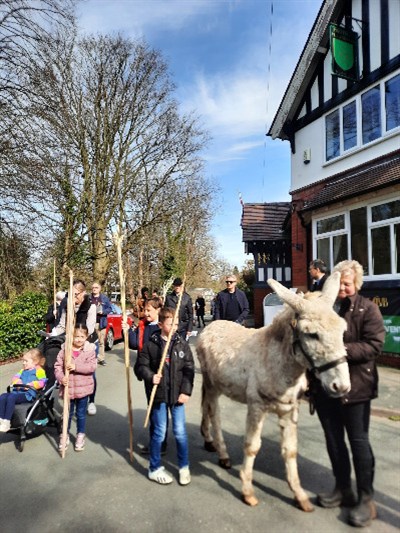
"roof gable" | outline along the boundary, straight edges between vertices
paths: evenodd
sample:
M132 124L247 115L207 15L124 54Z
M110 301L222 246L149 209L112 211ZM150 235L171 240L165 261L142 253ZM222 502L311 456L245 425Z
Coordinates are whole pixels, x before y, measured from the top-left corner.
M291 202L276 202L272 203L247 203L243 205L241 225L243 232L243 242L255 241L276 240L287 239L289 235L284 226L285 221L291 208Z
M274 139L279 138L283 140L289 140L289 132L286 131L285 125L292 122L295 118L304 97L305 92L312 81L319 63L324 61L327 51L329 36L328 28L330 22L335 21L341 9L343 0L324 0L310 33L307 41L286 90L268 133Z

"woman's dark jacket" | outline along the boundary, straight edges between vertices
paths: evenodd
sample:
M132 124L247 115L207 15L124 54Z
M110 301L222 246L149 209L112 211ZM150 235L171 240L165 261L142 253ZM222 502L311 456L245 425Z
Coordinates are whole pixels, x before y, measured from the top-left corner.
M385 337L385 330L381 313L377 305L368 299L356 293L356 294L343 300L338 314L346 320L347 328L343 338L347 353L347 358L350 374L351 390L339 399L343 405L371 400L378 396L378 374L376 364L376 360L381 352ZM328 395L323 389L319 379L307 372L307 376L309 380L309 388L310 400L317 405L321 395L326 399Z
M344 334L344 340L350 372L351 391L342 398L343 403L354 403L376 398L378 394L378 375L376 365L376 359L380 355L385 339L385 330L382 315L377 305L368 299L356 293L356 294L343 300L339 313L347 322L347 330Z
M171 340L170 351L170 363L164 365L163 376L159 385L158 385L154 401L157 403L167 402L170 406L176 404L181 393L191 396L193 386L195 365L192 353L188 343L181 338L178 334L175 334ZM153 386L153 377L158 371L162 355L164 343L161 338L160 333L156 332L151 337L149 341L144 345L142 350L138 355L134 370L136 377L140 380L144 380L147 398L149 400Z

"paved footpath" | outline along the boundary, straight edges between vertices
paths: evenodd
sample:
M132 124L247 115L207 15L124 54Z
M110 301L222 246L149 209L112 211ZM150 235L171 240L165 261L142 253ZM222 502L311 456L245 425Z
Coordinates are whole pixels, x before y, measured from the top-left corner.
M254 474L255 491L261 503L253 509L241 502L239 471L242 458L242 438L245 421L245 407L224 398L221 404L224 432L234 467L228 471L218 468L216 455L205 452L199 431L201 376L197 371L194 393L187 407L187 424L190 446L192 484L182 488L176 481L168 486L161 486L147 480L147 458L140 454L140 445L147 443L148 430L143 428L146 406L143 384L132 377L134 432L134 462L129 461L129 438L127 418L126 384L123 348L121 344L107 354L108 366L98 368L97 416L88 417L86 450L78 454L69 448L65 460L61 459L57 451L55 429L49 428L48 433L26 442L24 451L19 454L14 445L15 436L0 433L0 532L52 533L59 530L68 533L123 533L127 532L150 533L226 532L239 533L267 532L272 533L338 533L354 531L346 522L346 511L342 509L324 509L316 507L314 513L305 513L294 507L292 494L286 483L283 462L280 456L279 434L275 417L271 415L264 427L262 448L256 460ZM373 403L382 410L371 420L371 439L377 462L375 486L379 517L365 532L398 533L400 526L400 424L387 416L399 412L400 371L381 369L381 397ZM308 415L308 407L305 402L301 407L299 426L299 471L303 486L313 501L317 492L330 489L333 483L321 428L317 417ZM20 362L0 366L0 387L5 390L11 376L20 366ZM177 479L175 445L170 434L165 465Z

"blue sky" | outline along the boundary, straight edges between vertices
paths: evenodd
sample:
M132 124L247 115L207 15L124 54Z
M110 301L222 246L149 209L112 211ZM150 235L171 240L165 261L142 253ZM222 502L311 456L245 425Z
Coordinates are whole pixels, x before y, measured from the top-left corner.
M278 140L272 141L266 134L298 60L321 4L322 0L204 0L87 0L79 6L79 21L83 31L93 33L120 32L134 38L141 36L153 47L160 50L169 65L172 76L177 86L176 95L184 111L196 110L204 126L211 133L212 141L204 153L207 175L217 183L221 190L220 207L215 217L212 232L219 246L217 254L233 265L242 267L246 259L253 259L245 254L240 225L241 211L239 192L245 202L269 202L290 200L290 154L289 143ZM273 6L273 14L271 19L271 2Z

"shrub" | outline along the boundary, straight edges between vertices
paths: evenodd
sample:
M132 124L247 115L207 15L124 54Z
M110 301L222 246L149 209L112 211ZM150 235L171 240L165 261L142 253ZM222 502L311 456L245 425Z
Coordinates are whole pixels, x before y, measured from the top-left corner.
M11 301L6 301L0 302L0 361L4 361L21 355L25 350L38 345L41 340L36 331L43 329L45 325L44 316L47 310L48 304L45 296L41 294L33 292L25 292Z

